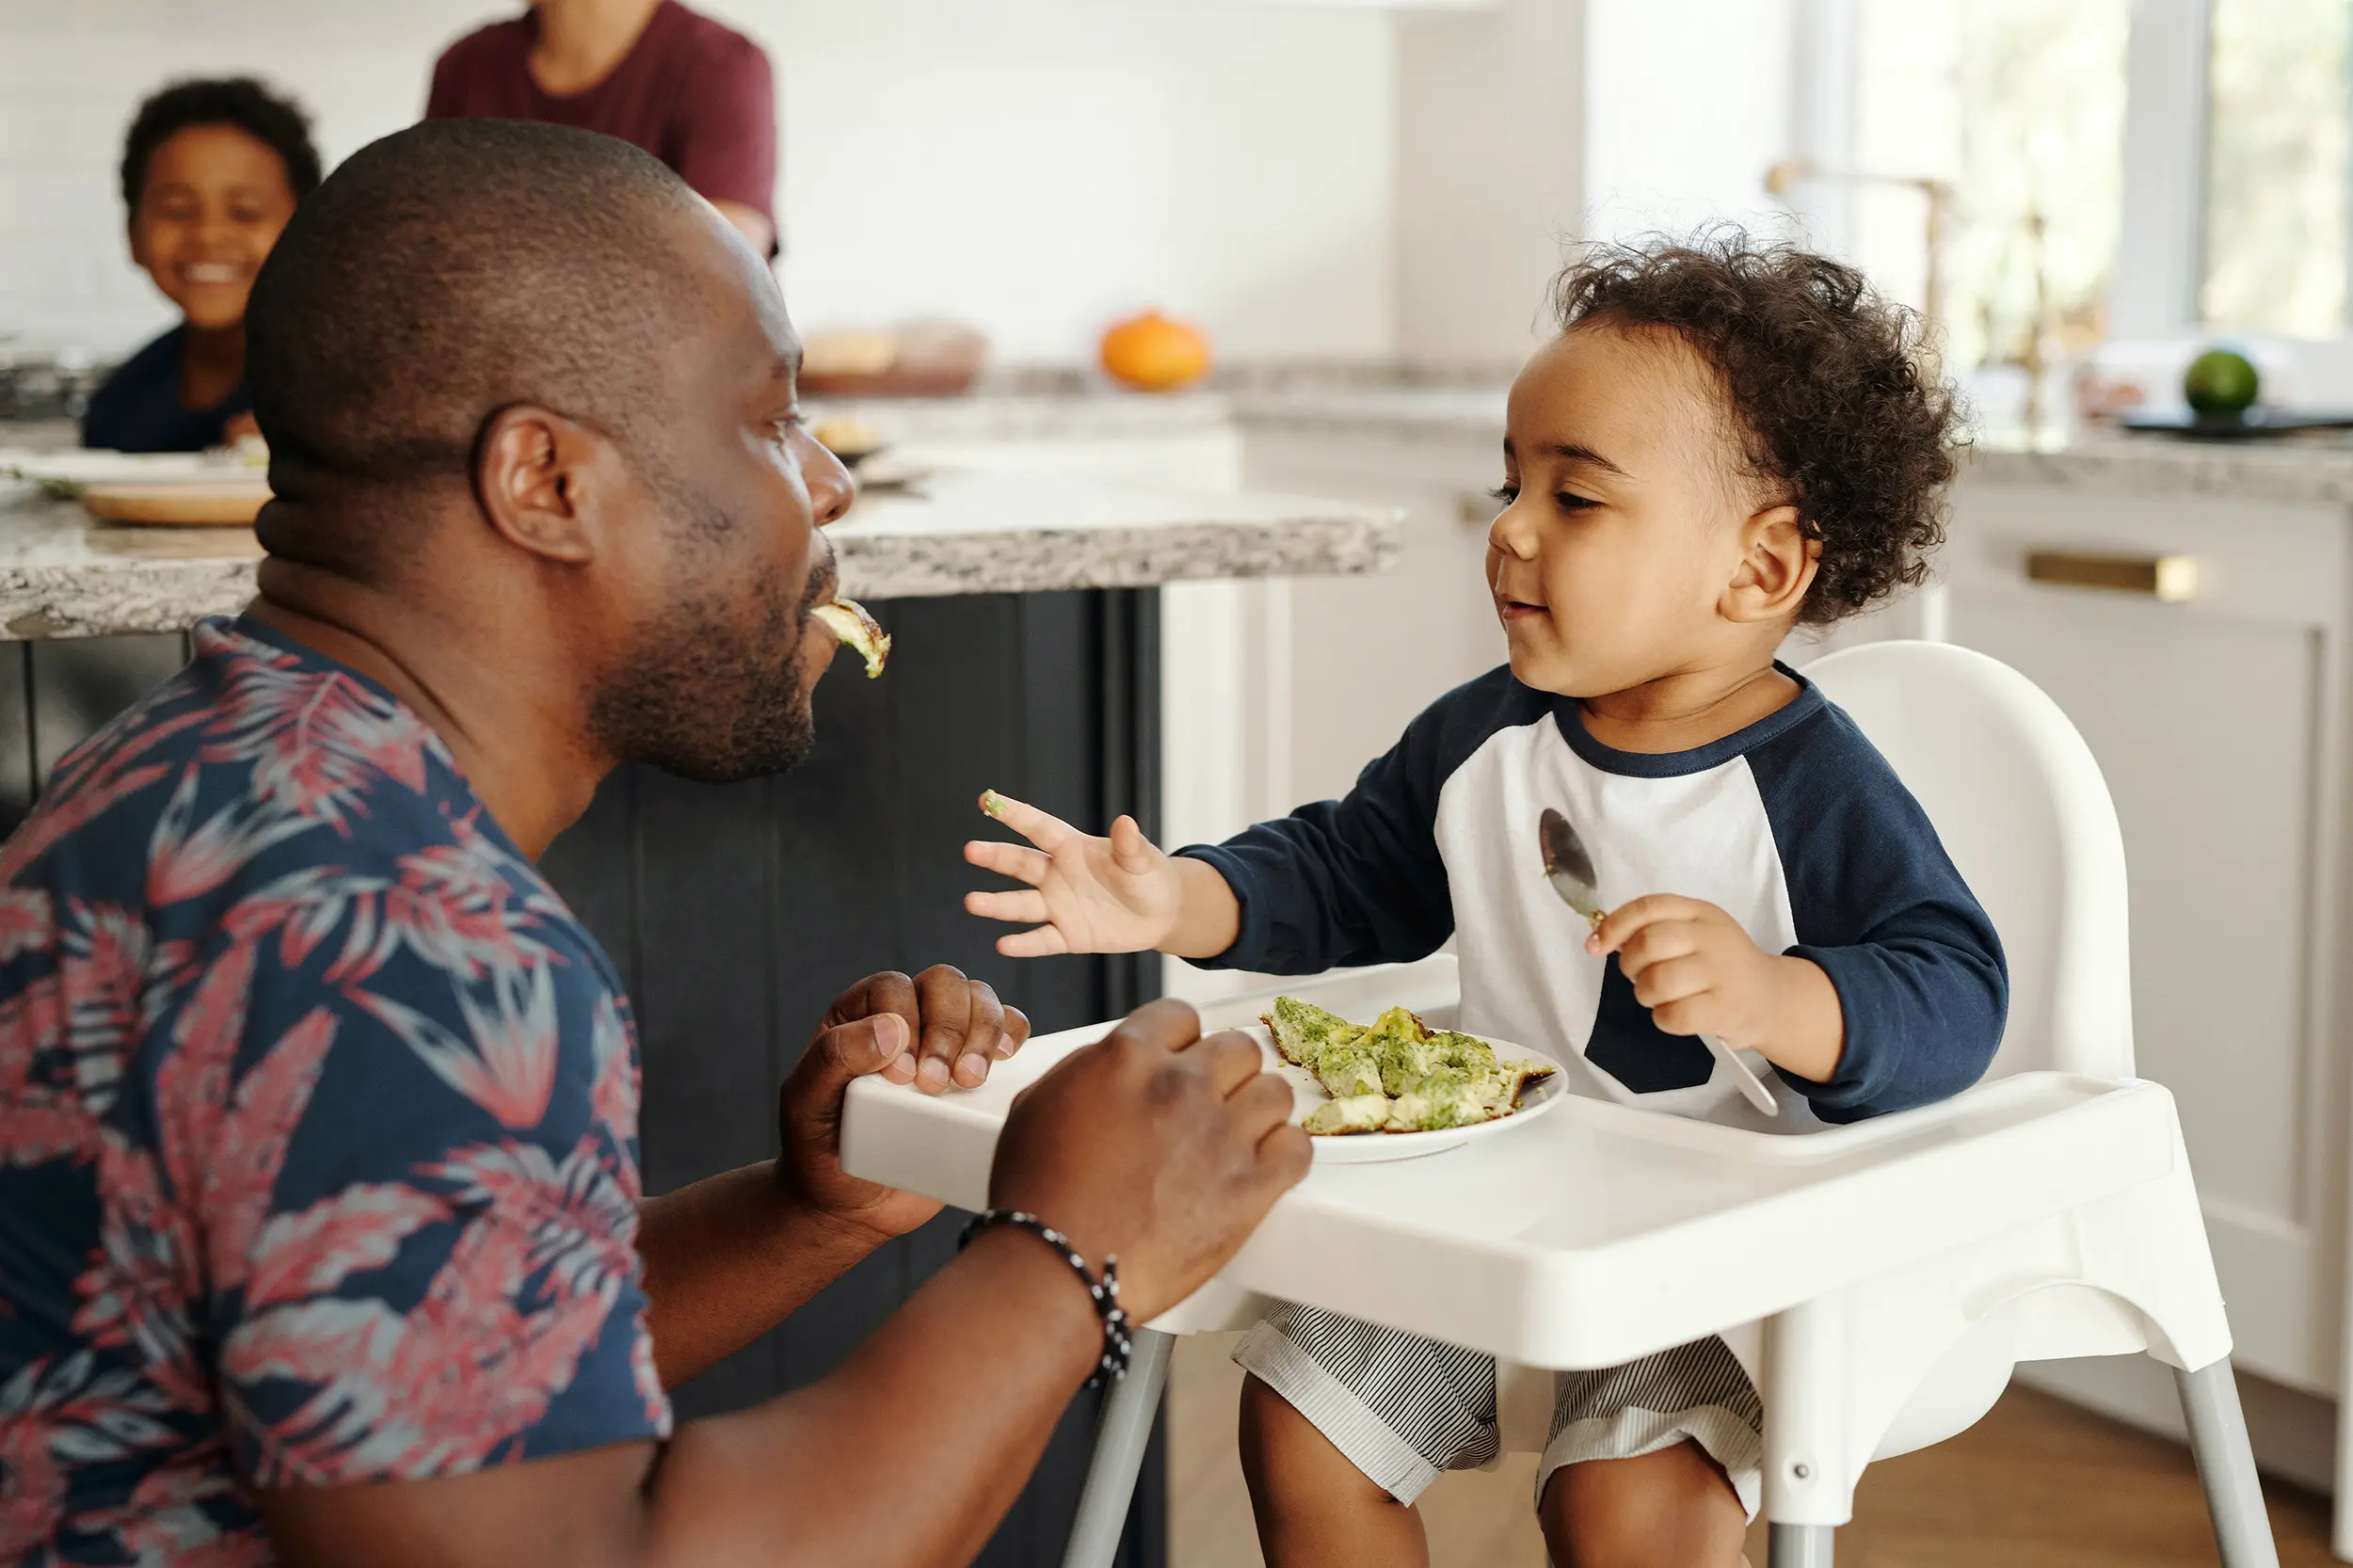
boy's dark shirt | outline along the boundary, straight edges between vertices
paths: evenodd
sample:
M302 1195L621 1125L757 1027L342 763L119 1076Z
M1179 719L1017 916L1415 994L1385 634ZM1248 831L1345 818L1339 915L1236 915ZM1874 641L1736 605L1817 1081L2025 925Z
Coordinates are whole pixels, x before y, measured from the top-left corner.
M228 421L251 409L250 392L242 379L222 401L203 409L188 409L181 404L180 385L185 326L175 327L145 345L110 375L92 398L81 423L83 446L136 453L194 452L225 444Z

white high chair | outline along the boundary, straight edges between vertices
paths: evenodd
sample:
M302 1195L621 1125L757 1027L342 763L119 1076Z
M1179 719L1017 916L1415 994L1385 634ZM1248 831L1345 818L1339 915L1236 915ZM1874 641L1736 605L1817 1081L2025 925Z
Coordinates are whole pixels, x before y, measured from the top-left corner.
M1549 1369L1609 1366L1712 1332L1725 1336L1757 1385L1767 1410L1764 1498L1774 1568L1827 1568L1864 1464L1964 1431L1992 1406L2018 1361L2145 1352L2174 1368L2225 1568L2276 1568L2277 1560L2229 1362L2229 1331L2170 1095L2133 1076L2123 853L2112 807L2091 754L2057 707L2021 675L1982 655L1945 645L1888 642L1833 654L1806 671L1873 739L1920 801L2002 936L2010 971L2009 1024L1988 1081L1945 1103L1798 1137L1689 1122L1574 1097L1513 1136L1402 1165L1323 1167L1284 1199L1221 1277L1140 1335L1132 1373L1108 1399L1064 1568L1109 1568L1165 1377L1171 1335L1245 1326L1277 1295L1490 1351L1507 1364L1497 1392L1507 1448L1542 1449L1552 1403ZM1105 1031L1101 1025L1036 1041L980 1091L933 1099L874 1080L853 1084L842 1141L851 1170L968 1207L982 1207L996 1132L1017 1088ZM1286 987L1348 1014L1400 1003L1442 1016L1455 1000L1450 957L1332 976ZM1263 998L1204 1009L1211 1028L1255 1019Z

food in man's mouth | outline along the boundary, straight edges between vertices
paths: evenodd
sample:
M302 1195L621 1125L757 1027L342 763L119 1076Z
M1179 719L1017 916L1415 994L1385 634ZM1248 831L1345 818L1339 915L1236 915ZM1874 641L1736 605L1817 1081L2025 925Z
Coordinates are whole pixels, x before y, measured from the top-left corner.
M1303 1125L1311 1135L1425 1131L1470 1126L1513 1114L1526 1086L1555 1073L1553 1064L1531 1061L1500 1062L1489 1042L1457 1032L1433 1030L1403 1007L1388 1009L1369 1028L1291 997L1278 997L1263 1019L1286 1060L1311 1072L1331 1098L1309 1112Z
M882 675L893 640L863 606L853 600L840 599L816 607L812 614L831 630L840 641L863 656L869 680Z

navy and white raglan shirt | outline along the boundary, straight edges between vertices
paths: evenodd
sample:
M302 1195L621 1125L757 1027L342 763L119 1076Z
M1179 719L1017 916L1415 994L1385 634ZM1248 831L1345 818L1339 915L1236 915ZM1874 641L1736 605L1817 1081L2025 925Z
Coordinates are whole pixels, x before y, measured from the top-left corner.
M1735 734L1688 752L1645 755L1613 749L1588 733L1575 700L1523 686L1504 666L1451 691L1417 716L1395 748L1368 765L1345 799L1315 803L1218 845L1184 849L1223 873L1241 904L1240 936L1211 966L1288 974L1421 958L1454 937L1462 982L1461 1029L1571 1061L1574 1087L1650 1109L1737 1120L1738 1096L1701 1041L1658 1030L1616 962L1583 951L1590 924L1561 902L1544 877L1537 820L1547 806L1566 815L1592 856L1603 908L1665 892L1723 907L1765 951L1810 959L1831 978L1845 1012L1845 1048L1833 1080L1820 1084L1780 1074L1784 1128L1849 1121L1936 1101L1974 1084L1993 1060L2006 1019L2008 974L1997 936L1915 800L1849 718L1801 676L1792 702Z

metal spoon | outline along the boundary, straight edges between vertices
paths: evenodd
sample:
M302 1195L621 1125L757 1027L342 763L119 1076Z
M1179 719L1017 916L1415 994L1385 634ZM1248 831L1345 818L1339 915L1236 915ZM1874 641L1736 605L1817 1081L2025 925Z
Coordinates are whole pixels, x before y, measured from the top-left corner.
M1597 928L1606 914L1599 902L1594 871L1589 855L1569 821L1560 812L1547 807L1540 813L1539 829L1545 880L1565 904ZM1764 1115L1778 1116L1778 1105L1771 1093L1724 1040L1704 1032L1698 1037L1723 1066L1747 1100Z

